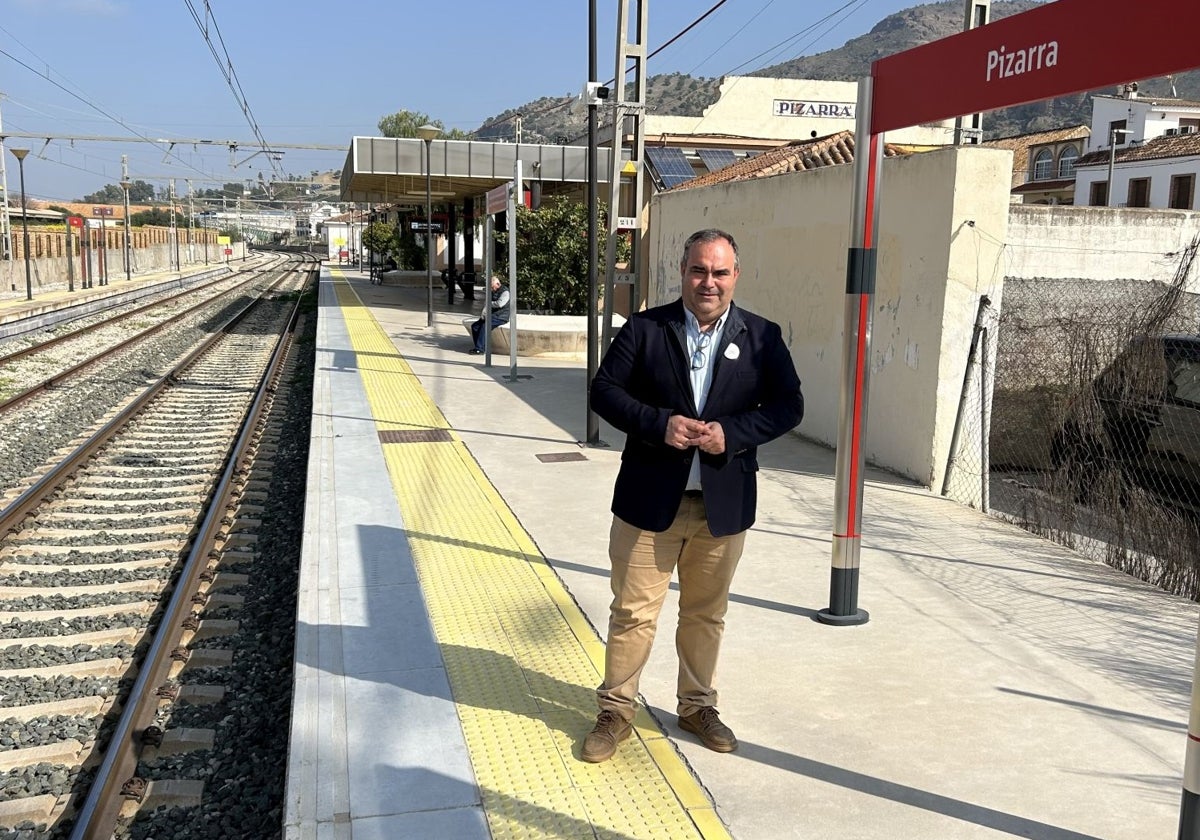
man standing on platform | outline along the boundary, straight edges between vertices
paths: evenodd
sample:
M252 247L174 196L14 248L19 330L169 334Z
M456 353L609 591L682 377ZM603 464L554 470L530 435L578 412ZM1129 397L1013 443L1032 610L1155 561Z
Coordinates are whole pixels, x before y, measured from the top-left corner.
M695 232L685 243L681 264L681 300L633 315L615 338L594 379L591 392L593 410L627 436L614 492L609 546L612 595L603 684L597 689L599 716L580 749L586 762L605 762L631 732L640 675L650 653L660 611L676 567L679 575L677 714L680 728L694 734L711 750L730 753L738 746L733 732L719 719L714 681L730 586L756 507L757 447L796 427L803 415L801 384L778 325L734 305L733 296L739 274L738 248L731 234L712 229Z

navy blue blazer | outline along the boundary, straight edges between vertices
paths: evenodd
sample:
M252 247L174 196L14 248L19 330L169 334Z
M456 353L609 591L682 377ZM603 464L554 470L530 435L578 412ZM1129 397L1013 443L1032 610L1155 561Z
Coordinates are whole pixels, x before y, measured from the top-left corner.
M746 530L755 522L757 447L794 428L804 416L801 384L778 325L731 304L713 362L712 382L703 412L697 414L691 386L683 302L679 301L634 314L618 333L600 365L591 387L592 409L627 436L612 503L613 514L639 529L661 532L670 526L679 508L693 459L699 456L703 497L710 530L714 536L726 536ZM722 424L726 448L721 456L704 453L694 446L682 451L664 443L668 419L673 413Z

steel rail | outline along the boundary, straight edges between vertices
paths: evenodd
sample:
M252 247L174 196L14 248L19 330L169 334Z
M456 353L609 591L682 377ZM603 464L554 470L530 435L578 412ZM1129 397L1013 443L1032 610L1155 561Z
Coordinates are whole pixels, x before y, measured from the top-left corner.
M221 530L226 507L232 497L236 477L245 471L249 459L247 453L257 434L268 396L276 390L279 373L293 338L301 301L297 299L293 306L286 326L260 381L253 404L248 411L239 436L230 451L221 478L211 494L211 501L165 610L150 648L138 671L138 675L85 801L76 814L70 840L105 840L111 836L122 805L120 790L136 767L138 750L137 737L152 721L158 702L153 690L166 676L171 664L171 654L182 631L182 621L191 614L192 598L201 574L207 567L211 548ZM221 337L233 325L232 321L221 329ZM239 322L250 307L238 315Z
M223 337L226 331L242 319L258 303L257 299L249 302L203 341L190 353L105 424L57 465L0 511L0 531L14 531L21 520L51 496L57 486L111 438L156 395L176 381L180 373ZM286 279L286 274L270 286L268 292ZM9 406L11 402L0 404L0 409ZM92 360L83 364L92 364Z

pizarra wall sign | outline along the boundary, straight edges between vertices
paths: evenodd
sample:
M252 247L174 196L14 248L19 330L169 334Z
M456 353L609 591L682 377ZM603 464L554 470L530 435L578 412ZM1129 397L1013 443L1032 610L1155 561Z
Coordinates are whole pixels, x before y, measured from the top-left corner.
M851 102L834 102L803 100L786 100L776 99L773 103L773 112L775 116L856 119L856 104Z

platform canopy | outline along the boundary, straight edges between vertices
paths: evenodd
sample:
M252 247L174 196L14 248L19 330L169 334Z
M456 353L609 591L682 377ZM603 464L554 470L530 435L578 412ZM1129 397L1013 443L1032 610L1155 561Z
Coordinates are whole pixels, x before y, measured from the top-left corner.
M540 181L545 194L577 191L587 183L587 148L580 146L523 144L469 140L433 140L431 144L431 195L435 204L457 203L468 197L482 197L488 190L513 180L515 160L522 160L522 178L527 181ZM356 137L352 139L340 183L342 200L360 203L402 203L423 204L426 197L426 177L424 165L424 141L414 138ZM602 148L597 151L597 184L608 184L611 149Z

